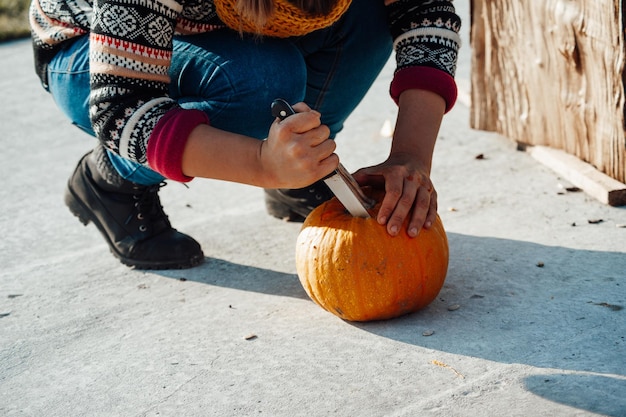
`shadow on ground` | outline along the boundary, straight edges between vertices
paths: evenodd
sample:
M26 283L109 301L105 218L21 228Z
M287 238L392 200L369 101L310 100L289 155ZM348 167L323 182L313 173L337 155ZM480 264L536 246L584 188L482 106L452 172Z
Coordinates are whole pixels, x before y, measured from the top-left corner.
M173 271L158 271L157 274L170 278L187 280L216 286L266 294L303 299L309 298L298 280L297 275L266 269L239 264L220 259L206 258L204 264L189 270Z
M525 385L529 391L550 401L605 416L622 417L626 414L626 378L618 378L614 376L569 374L546 374L544 375L534 375L526 378Z
M626 375L626 312L624 308L626 288L626 255L622 253L579 250L504 239L450 234L451 261L447 279L437 301L418 313L387 322L357 324L362 330L403 342L443 351L505 363L518 363L541 367L611 374ZM421 329L427 327L436 332L432 337L423 337ZM458 310L448 311L450 305L460 305Z
M518 363L540 367L609 374L626 375L626 312L624 308L626 288L626 254L615 252L604 252L545 246L533 243L504 239L471 236L449 233L451 256L447 281L437 300L420 312L388 321L352 324L364 331L401 342L452 353L506 363ZM183 278L211 285L302 299L307 297L295 275L237 264L217 259L208 259L204 265L189 271L158 272L172 278ZM434 336L423 337L424 329L435 330ZM450 311L450 305L459 305L458 310Z

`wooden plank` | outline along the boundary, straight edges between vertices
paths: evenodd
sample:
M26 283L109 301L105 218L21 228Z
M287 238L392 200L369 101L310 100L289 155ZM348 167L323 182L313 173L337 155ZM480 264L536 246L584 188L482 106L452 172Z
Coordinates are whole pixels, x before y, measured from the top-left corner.
M626 61L621 0L578 0L574 1L552 0L472 0L471 36L472 56L471 127L497 132L516 141L561 149L593 165L601 172L621 182L626 182L626 137L624 131L625 122L624 65Z
M526 151L535 159L555 171L565 179L591 196L603 203L613 206L626 206L626 185L597 170L591 165L582 161L576 157L561 150L542 146L526 146Z

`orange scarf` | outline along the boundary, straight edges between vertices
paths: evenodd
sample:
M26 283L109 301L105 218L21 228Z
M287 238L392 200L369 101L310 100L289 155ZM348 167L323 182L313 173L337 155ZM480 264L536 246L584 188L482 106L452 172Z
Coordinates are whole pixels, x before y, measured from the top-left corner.
M261 34L267 36L284 38L292 36L299 36L307 34L316 30L328 27L338 20L345 12L348 8L352 0L338 0L336 4L329 14L322 16L311 16L290 3L288 0L274 0L274 12L264 27L259 30ZM216 10L221 20L230 28L238 31L250 33L257 33L257 27L249 21L244 19L237 13L235 5L236 0L215 0Z

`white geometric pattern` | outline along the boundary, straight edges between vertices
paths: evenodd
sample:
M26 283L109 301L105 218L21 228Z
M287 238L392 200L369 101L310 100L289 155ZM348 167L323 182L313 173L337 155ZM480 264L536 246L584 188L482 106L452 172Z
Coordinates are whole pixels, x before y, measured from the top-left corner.
M131 8L122 7L114 4L105 3L102 7L102 11L98 14L98 18L94 21L94 25L99 25L101 32L114 34L116 37L123 38L135 38L139 30L139 23L142 19L135 10Z

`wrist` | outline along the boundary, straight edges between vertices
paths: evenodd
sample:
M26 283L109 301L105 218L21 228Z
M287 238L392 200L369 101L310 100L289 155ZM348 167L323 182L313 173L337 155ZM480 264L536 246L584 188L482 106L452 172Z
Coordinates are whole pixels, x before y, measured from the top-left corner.
M267 139L258 141L257 154L255 169L259 183L255 185L265 188L280 188L279 182L269 165L270 165L267 161L268 153L271 152L268 145Z

